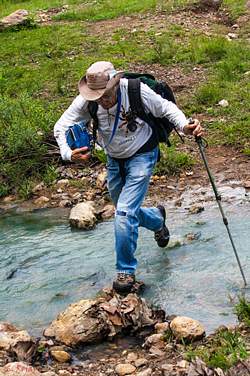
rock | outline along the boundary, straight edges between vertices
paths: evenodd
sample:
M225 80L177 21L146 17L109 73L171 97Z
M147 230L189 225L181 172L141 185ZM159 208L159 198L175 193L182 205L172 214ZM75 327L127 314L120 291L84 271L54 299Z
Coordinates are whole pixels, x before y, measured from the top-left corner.
M249 181L245 181L243 184L243 187L247 189L250 189L250 179Z
M169 329L169 323L167 322L161 322L163 323L158 323L155 325L155 329L158 334L165 334L163 333Z
M53 359L54 359L60 363L66 363L70 361L71 360L71 356L66 351L62 350L54 350L53 347L50 351L50 353Z
M101 214L101 217L103 220L112 218L113 217L115 212L115 208L114 205L110 204L107 204L102 210L100 214Z
M204 207L200 205L194 204L196 205L192 205L188 210L190 214L197 214L203 211L204 211Z
M145 365L147 365L148 362L146 358L139 358L134 362L136 363L134 363L137 368L141 367Z
M32 189L32 193L35 194L40 191L44 189L45 187L45 186L44 182L42 182L38 184Z
M15 26L20 25L24 25L27 23L28 17L29 14L27 10L21 9L18 10L5 17L0 20L0 30L2 30Z
M190 341L194 341L202 338L205 334L205 330L203 326L199 321L192 319L188 317L180 316L178 316L170 322L170 329L171 329L174 336L178 339L182 339Z
M60 206L58 207L70 207L71 205L71 201L67 199L63 199L65 200L61 200L58 205Z
M118 364L115 368L115 372L120 376L132 374L134 371L135 373L136 367L128 363L124 363L122 364Z
M164 347L164 343L162 333L160 333L151 335L149 337L148 336L143 346L146 347L151 347L152 345L156 345L158 347Z
M136 361L138 357L136 353L132 352L128 354L127 357L127 362L135 362Z
M104 188L106 181L107 177L107 173L106 169L104 170L100 173L99 174L97 177L96 182L96 187L102 189Z
M49 372L42 373L42 376L57 376L57 374L56 373L52 371L47 371ZM71 375L69 372L68 375L65 374L65 375L62 376L72 376Z
M81 229L92 229L95 225L97 221L95 214L94 205L95 204L91 201L87 201L89 202L85 202L77 204L76 206L71 209L69 220L71 226L74 227Z
M229 106L229 102L227 100L223 99L222 100L218 102L218 105L222 107L228 107Z
M1 368L0 369L0 376L42 376L42 374L33 367L26 364L22 362L12 362L14 363L9 363L5 366Z
M152 346L149 350L149 352L150 354L155 356L157 357L161 357L166 355L166 353L160 349L160 348L156 346Z
M46 205L50 200L49 198L45 196L42 196L34 200L34 204L37 205L41 207Z
M152 373L152 369L150 368L147 369L136 373L136 376L150 376Z
M6 203L12 202L16 200L16 196L14 195L9 195L3 198L3 202Z
M30 361L37 347L36 343L28 333L27 331L18 329L13 325L6 322L0 322L0 348L9 351L13 352L16 356L18 360Z
M61 179L57 181L56 185L59 187L64 187L69 185L69 179Z
M58 316L45 331L44 334L47 337L55 338L57 342L72 346L76 346L82 344L91 343L109 337L111 338L125 329L135 332L139 329L155 324L154 311L149 308L144 300L135 294L129 294L125 297L118 295L113 290L107 289L104 291L105 295L92 300L82 300L69 306L66 310L58 315Z
M234 33L228 33L227 36L231 39L237 39L238 37L238 35Z

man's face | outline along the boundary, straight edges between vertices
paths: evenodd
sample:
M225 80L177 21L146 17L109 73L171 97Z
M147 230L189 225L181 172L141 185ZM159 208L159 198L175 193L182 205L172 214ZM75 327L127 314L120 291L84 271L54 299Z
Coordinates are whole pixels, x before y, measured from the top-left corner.
M115 87L111 89L110 89L104 93L102 97L97 100L97 103L103 107L104 109L108 109L112 107L116 104L117 100L117 88Z

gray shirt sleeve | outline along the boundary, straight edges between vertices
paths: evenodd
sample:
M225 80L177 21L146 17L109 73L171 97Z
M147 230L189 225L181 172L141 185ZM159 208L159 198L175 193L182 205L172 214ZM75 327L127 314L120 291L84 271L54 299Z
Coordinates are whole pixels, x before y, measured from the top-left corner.
M173 103L163 98L157 94L145 84L141 82L141 95L142 101L145 107L146 112L150 113L156 117L162 118L166 117L182 132L184 127L188 122L183 112Z
M73 125L82 121L88 122L90 120L90 116L87 109L88 103L81 95L78 95L73 101L66 111L62 115L56 123L54 127L54 135L59 146L61 155L63 160L71 160L72 151L67 143L65 134L69 127Z

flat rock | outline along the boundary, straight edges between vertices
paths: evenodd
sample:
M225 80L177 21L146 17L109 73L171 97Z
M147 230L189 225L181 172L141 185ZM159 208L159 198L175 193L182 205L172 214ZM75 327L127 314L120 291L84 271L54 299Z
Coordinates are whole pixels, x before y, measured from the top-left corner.
M91 200L86 202L80 203L71 209L69 220L71 226L74 227L81 229L93 229L97 221L95 214L94 204Z
M201 338L205 335L205 330L202 324L198 321L188 317L180 316L178 316L172 320L170 324L170 329L171 329L174 336L178 339L185 339L189 341L192 341L197 340Z
M136 367L131 364L127 363L125 363L121 364L123 363L119 364L115 367L115 372L120 376L129 375L136 371Z

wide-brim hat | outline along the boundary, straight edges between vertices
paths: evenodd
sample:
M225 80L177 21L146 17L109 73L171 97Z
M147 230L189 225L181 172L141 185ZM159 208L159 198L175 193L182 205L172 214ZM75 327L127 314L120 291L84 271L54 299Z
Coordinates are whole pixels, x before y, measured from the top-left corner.
M87 69L86 75L81 78L78 84L79 91L83 98L90 101L95 101L102 97L105 91L110 89L117 84L121 76L122 72L117 72L114 67L112 63L104 61L100 61L93 64Z

